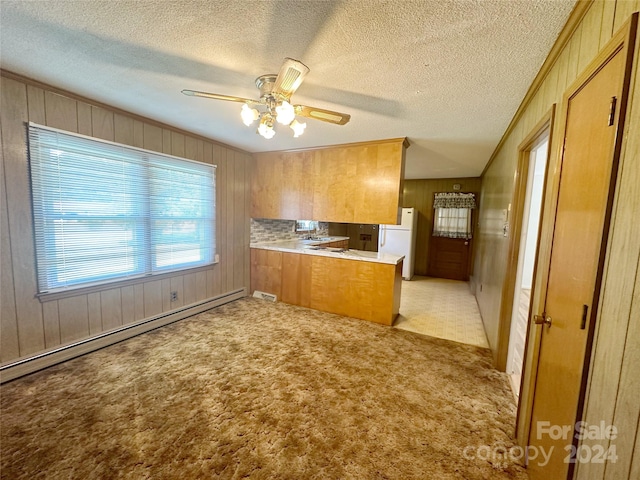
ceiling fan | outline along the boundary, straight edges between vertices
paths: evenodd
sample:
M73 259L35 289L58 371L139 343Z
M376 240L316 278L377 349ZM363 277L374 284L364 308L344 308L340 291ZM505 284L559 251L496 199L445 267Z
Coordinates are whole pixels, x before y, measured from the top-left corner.
M306 128L306 123L299 123L295 117L299 116L314 119L339 125L343 125L350 121L350 115L329 110L302 105L291 105L290 100L292 95L298 88L310 70L303 62L286 57L278 74L268 74L259 76L255 82L256 86L260 91L260 99L256 100L232 96L189 90L181 90L184 95L243 103L241 114L244 124L250 126L255 120L259 120L258 133L268 139L272 138L275 134L274 126L276 122L289 126L294 132L294 137L300 136ZM254 107L266 108L263 112Z

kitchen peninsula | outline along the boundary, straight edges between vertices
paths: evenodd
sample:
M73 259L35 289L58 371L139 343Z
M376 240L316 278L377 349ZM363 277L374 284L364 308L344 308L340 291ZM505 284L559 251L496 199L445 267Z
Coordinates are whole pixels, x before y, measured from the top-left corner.
M251 244L251 292L257 290L276 295L283 302L391 326L399 312L403 256L347 249L334 246L345 240L341 237L325 237L318 240L292 240Z

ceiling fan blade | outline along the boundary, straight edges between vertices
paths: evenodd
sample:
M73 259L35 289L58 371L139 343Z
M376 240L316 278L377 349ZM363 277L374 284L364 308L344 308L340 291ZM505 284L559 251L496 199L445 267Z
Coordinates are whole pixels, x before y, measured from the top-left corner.
M294 107L296 115L304 116L305 117L323 121L339 125L343 125L349 122L350 118L350 115L329 110L301 105L295 105Z
M180 92L188 96L192 96L201 97L220 100L230 101L242 103L246 103L250 105L258 105L262 103L257 100L250 99L239 97L204 92L189 90L183 90Z
M289 58L285 58L282 66L278 74L271 93L275 95L282 95L287 101L300 85L309 71L309 68L300 61Z

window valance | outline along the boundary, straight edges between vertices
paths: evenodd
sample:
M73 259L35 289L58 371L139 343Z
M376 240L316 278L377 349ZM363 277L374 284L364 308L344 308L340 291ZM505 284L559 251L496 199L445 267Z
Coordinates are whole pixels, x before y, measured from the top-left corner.
M435 209L440 208L465 208L476 209L475 194L471 193L436 193L433 206Z

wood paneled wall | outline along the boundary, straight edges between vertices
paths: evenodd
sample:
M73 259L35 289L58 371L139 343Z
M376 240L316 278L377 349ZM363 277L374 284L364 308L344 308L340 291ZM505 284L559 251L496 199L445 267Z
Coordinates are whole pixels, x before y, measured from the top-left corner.
M481 188L481 178L452 178L450 179L431 179L405 180L403 192L403 202L402 206L407 208L414 207L418 213L418 220L414 269L416 275L427 275L429 252L429 244L433 227L433 206L434 194L438 192L454 192L453 185L460 184L460 192L475 193L478 201ZM477 209L473 215L477 216Z
M1 78L1 105L2 165L0 222L1 236L1 270L0 363L5 364L46 351L65 344L92 337L106 331L244 287L249 287L250 263L249 244L250 179L251 158L249 154L172 128L67 94L4 72ZM28 121L94 137L217 165L217 243L220 262L209 268L183 272L120 287L111 285L99 291L42 302L36 296L37 289L29 173L26 138ZM170 302L170 291L178 291L178 301Z
M578 464L576 479L640 479L640 384L637 373L640 369L640 224L640 86L637 53L640 47L637 43L628 111L605 268L585 413L586 420L591 424L615 425L620 433L615 441L618 457L616 462ZM519 146L554 103L561 106L563 93L632 14L640 9L640 0L607 0L588 2L590 6L573 32L567 31L568 40L532 97L524 103L522 113L516 115L484 173L481 193L477 253L475 262L476 294L489 342L494 353L498 350L499 319L508 252L508 238L501 235L501 211L508 208L512 198ZM546 202L541 230L540 263L549 258L555 205L554 200ZM547 189L552 191L559 178L559 140L562 134L554 128ZM532 300L534 307L540 300L538 292ZM608 446L603 440L597 440L598 445Z

